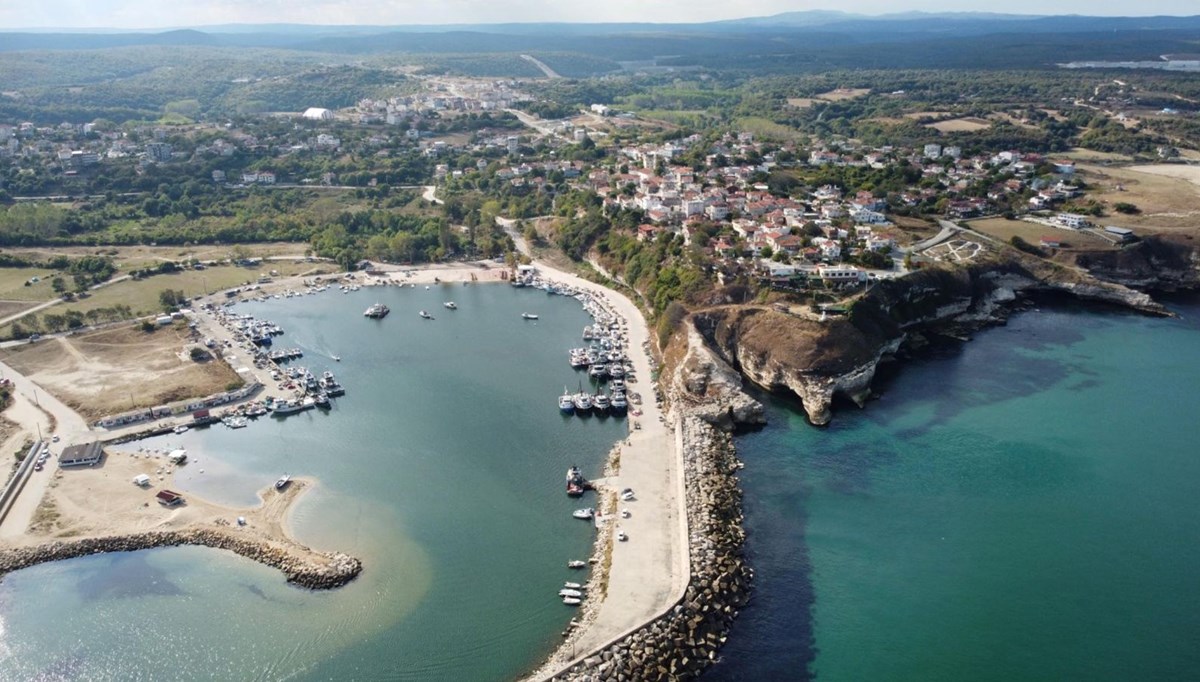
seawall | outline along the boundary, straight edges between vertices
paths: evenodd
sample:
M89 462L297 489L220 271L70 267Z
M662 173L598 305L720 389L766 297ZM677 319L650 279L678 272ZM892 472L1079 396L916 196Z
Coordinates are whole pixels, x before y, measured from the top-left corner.
M322 553L299 547L289 547L270 542L237 536L234 531L217 528L195 528L173 531L158 531L105 537L51 541L38 545L0 550L0 578L10 572L48 562L107 552L122 552L183 545L201 546L230 551L283 572L288 582L308 589L321 590L338 588L354 580L362 571L362 560L340 553Z

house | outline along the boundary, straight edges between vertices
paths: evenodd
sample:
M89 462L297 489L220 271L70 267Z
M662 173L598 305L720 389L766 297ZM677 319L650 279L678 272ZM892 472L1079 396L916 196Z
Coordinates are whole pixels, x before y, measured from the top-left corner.
M59 466L64 468L75 466L93 466L101 461L103 457L103 448L101 442L93 441L89 443L72 445L65 448L59 456Z
M923 152L923 156L930 159L938 159L942 154L942 149L941 145L933 143L924 145Z
M825 282L838 284L847 283L857 283L867 280L866 272L856 267L850 266L832 266L828 265L816 267L816 271L819 277Z
M1081 215L1066 213L1061 213L1056 216L1055 221L1061 226L1068 229L1081 229L1089 224L1087 218Z

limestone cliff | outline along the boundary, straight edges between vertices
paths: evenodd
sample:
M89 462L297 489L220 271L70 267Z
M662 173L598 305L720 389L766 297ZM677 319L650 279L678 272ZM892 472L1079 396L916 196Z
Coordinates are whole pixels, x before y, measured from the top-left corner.
M1012 304L1030 292L1061 292L1081 299L1105 302L1153 314L1168 314L1147 295L1113 283L1103 282L1082 272L1018 254L1005 253L976 264L933 268L893 280L880 281L851 307L848 315L822 321L788 314L765 306L720 306L693 313L689 334L698 334L719 358L760 387L773 391L787 391L798 397L813 424L826 424L831 418L831 405L836 397L844 397L861 406L869 396L877 364L885 356L896 352L912 330L944 327L975 327L1002 322Z

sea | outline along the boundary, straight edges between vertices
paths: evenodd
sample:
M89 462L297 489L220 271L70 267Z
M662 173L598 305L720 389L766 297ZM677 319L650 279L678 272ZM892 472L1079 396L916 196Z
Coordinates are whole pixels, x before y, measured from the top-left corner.
M795 403L764 395L770 424L738 438L750 561L756 570L755 593L706 679L740 681L1193 680L1200 664L1200 398L1200 301L1170 300L1179 319L1150 318L1107 309L1046 303L964 343L940 343L916 358L882 368L875 399L863 409L841 404L828 428L811 427ZM319 478L319 486L297 507L293 526L304 543L363 556L367 570L339 591L312 592L287 586L278 572L225 552L190 547L88 557L22 570L0 581L0 679L497 680L517 678L553 648L572 613L553 596L569 573L565 561L587 556L592 531L569 515L575 504L563 495L563 473L573 463L592 474L627 426L618 420L561 418L554 398L580 381L565 360L587 318L573 300L496 285L368 290L239 306L287 328L277 343L304 348L303 365L336 371L350 391L329 414L310 412L232 432L220 427L155 440L151 447L185 446L194 457L180 478L184 491L243 505L283 472ZM360 312L376 300L393 308L383 321L365 320ZM538 322L521 321L524 310L540 314ZM452 297L459 311L441 308Z
M753 601L739 616L709 680L861 681L1196 680L1200 664L1200 429L1200 300L1168 300L1179 319L1154 318L1074 304L1050 305L1012 317L1007 326L981 331L970 342L941 344L920 358L886 368L878 381L879 398L861 409L843 404L825 429L809 426L795 403L763 396L770 421L764 429L738 437L750 564L757 570Z
M128 447L187 448L191 460L176 477L181 492L235 505L254 505L257 492L285 473L319 481L294 510L292 525L299 540L313 547L355 554L366 563L361 577L341 589L317 592L288 586L281 573L230 553L194 547L99 555L32 567L0 580L0 680L502 680L530 671L555 647L574 612L556 596L563 582L585 577L565 564L590 556L593 529L570 515L581 503L564 495L566 468L577 464L587 476L599 475L606 453L629 429L625 419L564 417L558 411L557 396L588 381L569 367L567 349L582 345L581 331L591 320L574 299L495 283L377 288L237 305L236 311L277 322L286 330L275 345L303 349L302 366L334 371L348 392L328 412L310 411L282 418L264 417L237 431L218 426L143 441ZM382 321L363 318L362 311L377 301L393 310ZM521 319L523 311L540 315L537 321Z

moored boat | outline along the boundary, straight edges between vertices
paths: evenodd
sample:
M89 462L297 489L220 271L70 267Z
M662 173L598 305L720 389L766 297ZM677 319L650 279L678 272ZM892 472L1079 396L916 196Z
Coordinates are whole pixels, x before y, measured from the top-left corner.
M576 597L563 597L562 601L565 605L576 606L581 605L581 599Z
M562 413L567 414L573 413L574 409L574 402L570 393L564 388L564 394L559 397L559 408Z
M376 303L371 306L364 312L364 316L370 318L380 319L386 316L391 311L387 306L380 303Z
M285 474L275 482L274 486L276 490L283 490L290 484L291 480L291 475Z
M573 401L576 413L590 413L592 406L592 399L590 394L585 391L581 391L573 396Z
M570 560L567 564L567 568L576 570L585 568L588 564L584 561L580 560Z
M584 508L575 510L572 514L573 518L584 520L589 520L593 518L595 514L593 508Z
M602 393L597 393L593 399L593 407L594 411L600 414L606 414L610 405L610 400L608 396Z
M582 598L583 594L580 590L577 590L564 588L559 591L559 596L562 597L578 598Z

